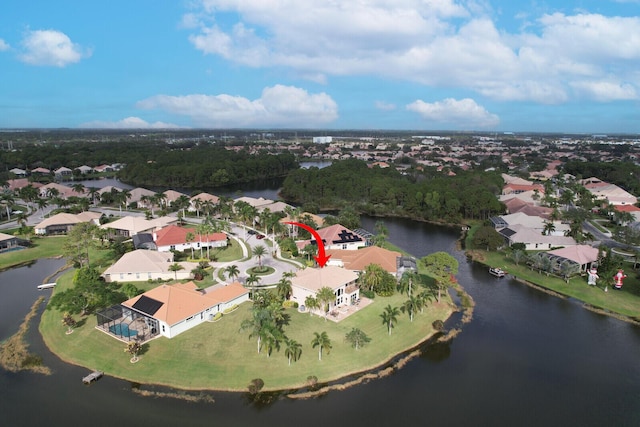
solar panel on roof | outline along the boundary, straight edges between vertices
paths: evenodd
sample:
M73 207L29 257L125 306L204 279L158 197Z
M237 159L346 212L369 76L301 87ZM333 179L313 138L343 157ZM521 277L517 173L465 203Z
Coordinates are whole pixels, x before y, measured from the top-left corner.
M147 314L151 316L155 314L162 306L164 303L142 295L136 303L131 307L143 313Z

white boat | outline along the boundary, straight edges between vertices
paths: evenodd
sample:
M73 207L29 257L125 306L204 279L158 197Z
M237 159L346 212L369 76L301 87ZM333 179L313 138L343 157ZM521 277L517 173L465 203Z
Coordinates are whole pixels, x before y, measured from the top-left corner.
M505 271L499 268L490 268L489 271L489 273L495 276L500 278L505 277L506 273Z
M50 283L48 283L39 285L36 287L40 290L52 288L56 286L56 283L54 282Z

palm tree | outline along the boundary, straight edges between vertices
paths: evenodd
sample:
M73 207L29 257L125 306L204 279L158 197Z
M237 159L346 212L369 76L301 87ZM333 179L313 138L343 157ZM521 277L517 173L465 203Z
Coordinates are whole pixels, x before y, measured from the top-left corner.
M322 352L323 348L327 349L327 354L329 354L331 347L331 341L325 331L319 333L314 331L314 337L311 343L313 348L319 347L319 351L318 353L320 362L322 359Z
M388 234L388 230L383 221L380 220L375 223L375 229L374 244L377 246L382 247L386 241Z
M38 198L35 200L38 206L42 213L43 218L44 216L44 208L48 206L48 203L46 199L42 198Z
M12 220L11 219L11 208L15 201L15 197L11 193L7 192L2 192L4 193L0 194L0 199L1 203L5 206L7 218L8 221Z
M292 289L292 284L290 280L284 277L283 276L277 284L276 291L279 297L283 300L288 300L290 295L291 295Z
M391 335L391 330L394 326L400 313L399 309L397 307L393 307L392 308L390 304L385 307L384 312L380 315L383 324L387 325L388 329L388 334Z
M401 308L402 312L408 312L410 319L412 323L415 312L421 308L422 302L420 298L410 295L408 300L406 300Z
M174 272L175 280L177 280L177 271L184 269L184 267L178 263L176 262L172 264L171 264L168 269L173 272Z
M96 187L87 187L88 193L89 198L94 206L95 206L97 198L100 193L100 189Z
M262 339L265 347L267 351L267 357L271 357L270 356L274 348L279 351L280 347L280 343L286 338L282 330L275 325L271 323L267 323L261 330L262 335Z
M70 313L66 312L65 312L62 319L62 323L67 327L67 334L71 334L76 326L78 324L77 323Z
M253 255L258 258L259 266L260 271L262 268L262 257L266 255L266 249L263 245L259 245L252 248Z
M195 236L193 232L187 232L185 239L186 243L189 243L193 242L195 240ZM191 257L193 260L194 256L194 250L192 245L190 244L191 250Z
M366 266L363 274L360 277L363 286L367 289L371 291L375 291L377 289L384 279L384 270L379 265L375 264L370 264Z
M261 279L260 277L254 274L250 274L246 279L246 285L250 287L251 289L255 289L255 285L256 286L260 283Z
M292 339L285 339L285 344L286 346L284 354L288 359L288 363L290 367L292 361L296 361L300 358L302 351L302 345L296 341Z
M398 290L402 293L406 293L409 297L413 292L413 285L419 282L419 276L416 271L412 270L404 272L398 285Z
M345 335L345 340L347 341L357 350L362 346L366 344L371 341L371 338L366 335L363 331L358 328L352 328L352 330Z
M542 233L544 235L549 235L555 231L557 229L552 221L547 222L546 220L544 223L544 227Z
M125 352L129 353L132 357L130 362L134 362L138 361L138 354L141 350L142 346L141 345L137 340L132 340L134 341L128 341L126 349L125 347Z
M312 310L315 309L319 309L320 305L318 301L314 296L308 295L305 299L305 305L309 310L310 317L312 314Z
M322 309L324 313L325 317L325 322L327 318L327 314L331 307L331 302L334 302L336 298L334 291L330 288L326 286L324 286L317 291L316 296L317 301L322 305Z
M71 187L76 193L80 194L84 194L85 192L85 186L81 183L76 183L71 186Z
M237 278L240 274L240 272L238 266L234 264L227 266L224 271L227 275L229 279L233 280Z

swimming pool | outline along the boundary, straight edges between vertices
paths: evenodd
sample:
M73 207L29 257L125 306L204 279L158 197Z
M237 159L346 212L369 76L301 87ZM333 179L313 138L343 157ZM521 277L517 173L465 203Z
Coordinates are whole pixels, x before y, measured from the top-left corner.
M123 323L119 324L113 325L109 327L109 331L114 334L117 335L125 337L132 337L137 335L138 331L133 329L130 329L128 325L126 324L121 324Z

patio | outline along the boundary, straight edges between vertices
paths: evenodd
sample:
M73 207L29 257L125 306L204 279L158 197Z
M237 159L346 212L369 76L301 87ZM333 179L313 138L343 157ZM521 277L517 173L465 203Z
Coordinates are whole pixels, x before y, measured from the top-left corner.
M119 340L126 342L136 340L143 343L159 336L157 320L144 316L137 312L127 309L120 305L116 305L101 311L97 313L97 324L96 328Z

